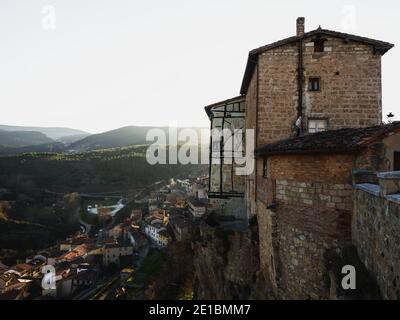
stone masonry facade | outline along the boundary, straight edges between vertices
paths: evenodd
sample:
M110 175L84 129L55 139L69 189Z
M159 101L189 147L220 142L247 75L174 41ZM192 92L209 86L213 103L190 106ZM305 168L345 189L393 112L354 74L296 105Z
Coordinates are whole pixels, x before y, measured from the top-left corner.
M375 278L380 289L382 297L386 299L400 299L400 191L399 187L400 175L398 173L387 175L379 178L379 185L365 183L357 184L354 191L354 204L352 230L353 240L357 248L360 257L366 267ZM388 190L389 182L395 185L394 189Z
M302 111L303 127L307 128L307 118L319 118L328 120L328 128L332 130L347 127L366 127L380 124L382 120L381 91L381 55L374 54L372 46L356 43L346 43L341 39L329 37L325 43L325 52L319 53L314 53L312 38L304 41L305 50L303 54L303 86L302 90L303 100ZM270 50L259 55L258 65L259 71L255 72L250 84L249 92L256 87L258 82L258 94L248 96L246 102L247 115L256 112L257 96L258 96L258 110L257 117L253 117L253 121L257 121L253 126L257 128L257 144L262 145L294 136L295 132L294 124L298 116L297 112L299 95L298 90L297 72L298 68L298 46L294 43ZM315 76L320 79L320 90L315 92L308 91L308 79Z
M314 183L296 182L285 180L278 180L276 183L276 200L295 204L314 206L319 208L343 210L351 210L352 190L352 186L349 184L332 184L316 182Z
M398 253L391 252L385 237L399 238L393 236L398 224L390 225L399 212L391 201L373 198L368 194L353 187L357 182L353 174L356 169L373 172L393 170L393 152L400 152L399 134L391 137L372 142L361 151L332 150L328 152L281 150L274 153L256 154L255 172L245 177L245 201L248 219L256 217L258 225L260 271L257 276L260 283L264 283L270 297L281 299L323 299L336 298L337 272L330 269L329 257L332 253L344 256L347 249L355 245L358 253L366 268L378 284L383 296L387 298L399 297L399 278ZM245 119L246 129L253 129L255 133L255 150L290 139L295 140L312 134L311 123L319 122L323 124L322 132L350 128L368 128L382 125L382 109L381 58L393 45L381 41L320 29L304 33L304 18L298 18L297 23L297 35L250 51L240 94L245 95ZM378 218L371 212L378 212L387 216ZM399 251L397 245L391 244L393 249Z
M341 37L323 35L324 45L324 52L315 52L314 45L315 35L311 35L299 41L295 41L268 49L258 55L256 65L246 92L246 128L255 130L256 147L284 139L293 137L298 133L295 124L297 119L301 116L301 131L307 133L308 120L313 119L325 120L327 124L327 129L331 130L349 127L365 127L382 124L382 116L381 54L377 53L373 46ZM246 181L246 198L249 217L255 215L256 199L254 194L258 180L262 173L259 169L254 174L249 176ZM309 78L318 78L320 82L320 90L313 92L308 90ZM301 111L299 111L299 84L301 87ZM299 82L299 71L301 75L301 85ZM263 166L258 162L257 167ZM298 60L301 53L301 62Z
M351 242L351 232L350 227L352 204L351 170L353 161L352 155L311 155L283 156L276 155L268 159L268 175L259 180L266 183L266 193L275 195L266 198L259 194L257 200L257 216L259 225L261 273L267 283L274 287L275 297L286 299L316 299L329 297L329 284L324 255L326 251L334 249Z
M382 155L372 148L358 157L347 154L302 156L294 155L280 155L269 157L266 169L265 158L256 159L256 171L246 179L246 197L248 216L257 215L259 227L261 276L273 287L276 297L298 299L329 297L329 283L324 256L327 251L346 246L351 243L351 221L353 198L351 173L354 167L375 168L382 167ZM315 36L273 47L260 53L246 92L246 127L255 130L257 147L308 133L308 120L319 119L326 121L326 130L375 126L382 123L381 56L372 45L323 34L324 46L323 52L315 52ZM316 91L309 91L309 78L318 78L320 88ZM301 121L296 128L299 117Z

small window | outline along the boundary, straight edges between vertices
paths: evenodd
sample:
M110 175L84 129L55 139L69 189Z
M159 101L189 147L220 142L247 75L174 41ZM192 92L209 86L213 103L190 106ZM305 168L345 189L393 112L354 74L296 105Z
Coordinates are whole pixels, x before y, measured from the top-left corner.
M320 78L319 78L313 77L315 78L309 78L309 82L308 89L310 91L320 91Z
M323 39L318 39L314 40L314 51L315 53L324 52L324 44L325 40Z
M325 131L327 130L327 120L323 119L310 119L308 122L308 131L309 133L313 133Z
M268 162L267 158L264 158L263 163L263 177L266 178L268 177Z

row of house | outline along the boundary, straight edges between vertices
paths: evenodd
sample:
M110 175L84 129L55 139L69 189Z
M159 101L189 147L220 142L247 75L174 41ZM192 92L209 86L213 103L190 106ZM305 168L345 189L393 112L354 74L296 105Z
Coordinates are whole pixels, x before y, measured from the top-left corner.
M152 243L161 248L166 247L171 239L170 235L167 229L169 222L169 216L164 209L155 209L149 213L149 215L145 217L144 222L144 231L147 236L151 239Z
M159 192L152 192L148 200L148 204L149 214L141 220L144 232L155 246L161 248L165 248L172 239L172 235L179 241L187 239L191 236L193 221L200 218L206 214L207 208L207 177L200 177L191 181L190 179L180 180L171 179L170 184L166 187L162 187ZM163 192L163 190L168 190L168 192Z
M8 300L11 299L15 300L24 299L29 296L29 287L35 279L41 278L42 274L42 268L46 262L46 258L38 254L37 256L27 259L25 263L20 263L10 267L0 263L0 299Z
M56 246L40 252L34 256L28 257L24 263L9 267L1 265L0 276L0 299L27 299L31 288L39 288L42 292L41 296L34 296L35 299L42 299L55 298L59 299L70 298L81 291L94 285L101 274L110 266L132 266L134 262L134 253L144 249L147 245L147 240L130 222L119 225L108 231L105 238L98 242L85 235L79 234L61 242ZM42 288L43 272L45 266L53 266L55 271L55 287Z

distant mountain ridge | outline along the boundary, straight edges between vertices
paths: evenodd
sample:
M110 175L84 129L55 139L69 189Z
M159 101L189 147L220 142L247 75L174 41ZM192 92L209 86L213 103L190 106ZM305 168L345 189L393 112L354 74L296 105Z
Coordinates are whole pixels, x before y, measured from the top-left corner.
M61 143L65 145L69 145L75 142L83 139L91 135L89 134L75 134L77 135L64 136L60 138L56 139L56 141Z
M159 127L131 126L127 126L98 134L94 134L73 143L68 147L71 150L89 150L113 148L128 146L132 145L147 144L154 143L151 141L147 141L146 138L147 133L152 129L157 129L163 131L168 138L169 127ZM200 137L200 131L204 128L176 128L178 133L185 129L194 129L198 133L198 137Z
M18 131L33 131L40 132L44 134L50 138L54 140L58 140L58 139L70 136L79 135L90 135L90 133L80 130L64 127L50 127L20 126L0 125L0 130L9 131L9 132Z
M31 131L8 131L0 130L0 145L6 147L23 147L37 145L45 144L55 142L50 138L41 132Z
M17 126L8 126L0 125L0 155L15 155L32 152L54 152L58 153L69 152L82 152L94 150L124 147L145 144L150 144L154 141L147 141L146 137L149 130L155 129L163 131L168 139L170 127L133 126L128 126L97 134L89 134L82 131L66 128L21 127L26 130L20 131L12 131L13 128L22 128ZM183 130L188 129L195 130L200 139L202 129L207 129L198 127L190 128L179 128L175 128L178 134ZM29 128L34 128L39 131L25 131ZM51 134L52 138L46 135L45 132ZM83 133L72 134L75 132L83 132ZM66 136L64 134L71 134Z

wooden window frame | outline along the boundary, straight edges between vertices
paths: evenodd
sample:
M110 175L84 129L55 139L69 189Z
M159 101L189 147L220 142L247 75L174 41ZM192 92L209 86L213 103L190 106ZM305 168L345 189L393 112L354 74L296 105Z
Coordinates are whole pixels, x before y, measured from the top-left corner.
M307 133L311 134L321 132L328 131L329 129L329 119L327 118L308 118L307 121ZM325 130L323 131L310 132L310 125L309 127L310 121L325 121Z
M309 77L308 80L308 91L311 92L321 92L321 77L316 77L312 76L314 77ZM317 81L318 83L318 90L314 90L311 85L311 84L313 81Z
M325 41L327 40L323 39L316 39L312 42L314 42L314 53L321 53L325 52Z

